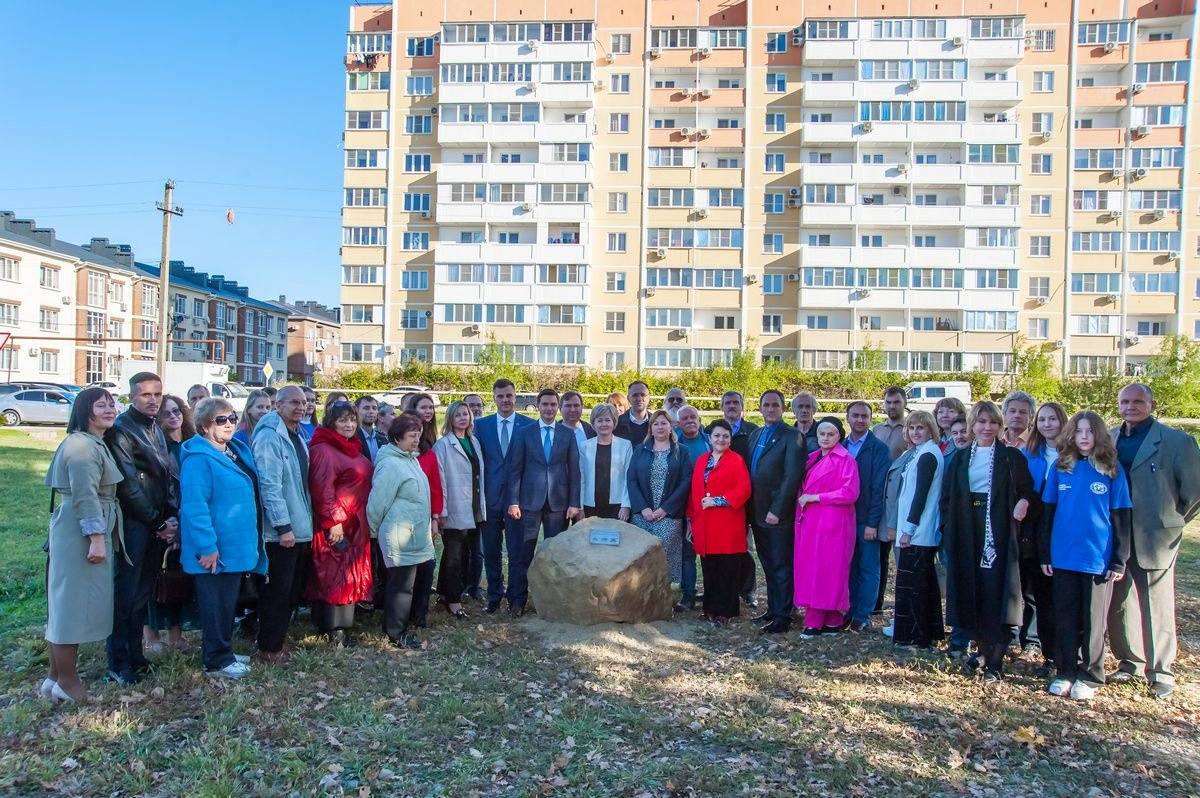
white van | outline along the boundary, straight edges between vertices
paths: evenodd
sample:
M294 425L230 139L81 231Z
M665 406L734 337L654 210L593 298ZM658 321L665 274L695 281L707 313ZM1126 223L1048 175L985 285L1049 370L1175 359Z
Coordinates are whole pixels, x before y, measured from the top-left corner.
M932 411L939 400L949 397L958 399L969 407L972 402L970 384L964 381L922 381L906 384L904 388L907 397L908 409L913 410L923 410Z

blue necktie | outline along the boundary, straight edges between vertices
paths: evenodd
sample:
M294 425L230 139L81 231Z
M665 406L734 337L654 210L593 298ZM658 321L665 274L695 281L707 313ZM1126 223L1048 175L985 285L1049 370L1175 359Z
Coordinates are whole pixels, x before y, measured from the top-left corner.
M755 474L759 460L766 446L773 436L774 427L765 427L755 448L752 458L750 470L752 476Z
M543 427L543 431L544 437L543 444L545 459L548 464L550 460L551 444L550 427Z

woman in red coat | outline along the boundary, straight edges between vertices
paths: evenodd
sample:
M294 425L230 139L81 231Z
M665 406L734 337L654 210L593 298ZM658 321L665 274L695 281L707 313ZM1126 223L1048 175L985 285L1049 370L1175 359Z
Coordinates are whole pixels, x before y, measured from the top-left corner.
M358 423L357 411L348 401L338 401L329 406L309 445L309 477L315 524L312 546L312 572L307 587L307 597L315 602L314 624L335 643L348 647L354 645L348 630L353 626L355 605L372 597L372 576L369 527L366 517L366 505L370 490L373 465L363 454L357 437Z
M721 626L739 614L740 586L742 580L741 563L747 551L745 505L751 494L750 476L744 460L729 448L732 441L732 428L725 419L718 419L709 428L710 453L697 459L692 477L689 510L694 549L701 556L704 590L702 618Z

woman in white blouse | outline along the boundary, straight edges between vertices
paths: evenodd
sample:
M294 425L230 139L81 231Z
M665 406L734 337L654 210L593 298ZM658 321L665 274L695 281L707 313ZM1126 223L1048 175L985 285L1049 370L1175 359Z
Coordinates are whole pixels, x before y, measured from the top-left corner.
M632 454L632 446L628 440L614 436L618 413L612 404L600 404L591 409L590 422L596 432L596 437L588 439L580 448L580 467L582 474L582 500L586 517L598 517L630 521L630 504L626 484L626 473Z

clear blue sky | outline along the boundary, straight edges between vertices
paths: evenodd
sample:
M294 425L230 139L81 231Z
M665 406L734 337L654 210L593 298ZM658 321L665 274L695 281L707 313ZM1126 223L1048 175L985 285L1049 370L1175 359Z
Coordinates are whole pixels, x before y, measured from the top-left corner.
M132 245L139 261L156 263L160 258L161 215L153 210L167 177L177 180L175 201L186 213L173 224L171 257L208 272L222 273L249 286L254 296L338 302L345 32L351 0L296 0L270 3L251 0L188 0L179 3L76 0L51 3L3 2L4 47L0 47L4 122L0 138L0 206L55 229L60 238L78 244L97 236ZM224 219L226 207L234 208L237 220L231 227Z

